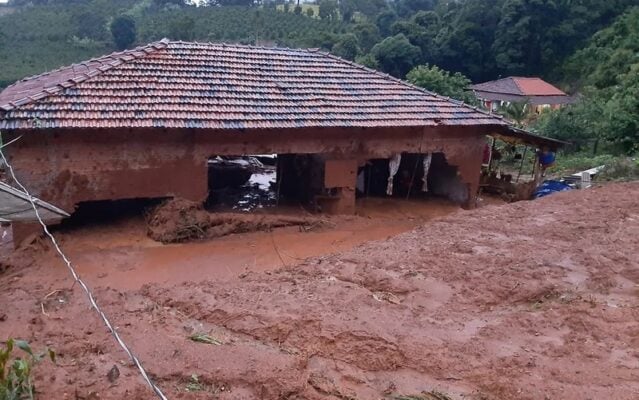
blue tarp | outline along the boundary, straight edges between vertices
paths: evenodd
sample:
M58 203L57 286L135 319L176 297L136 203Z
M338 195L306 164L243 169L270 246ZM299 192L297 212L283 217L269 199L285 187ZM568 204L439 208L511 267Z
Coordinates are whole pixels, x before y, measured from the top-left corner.
M537 199L554 193L563 191L572 190L572 187L564 183L558 181L552 180L547 180L542 183L533 193L533 198Z

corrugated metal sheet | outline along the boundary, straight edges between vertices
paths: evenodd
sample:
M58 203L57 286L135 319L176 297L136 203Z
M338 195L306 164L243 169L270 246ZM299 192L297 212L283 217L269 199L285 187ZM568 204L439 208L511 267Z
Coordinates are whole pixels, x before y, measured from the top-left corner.
M0 94L0 129L65 128L125 128L134 127L232 129L328 127L373 127L455 125L506 125L502 119L456 101L436 95L391 77L327 54L311 50L281 49L206 43L174 42L164 40L141 48L114 54L24 80L13 85Z
M0 182L0 221L4 222L15 221L37 221L37 217L27 194L5 183ZM58 220L64 217L69 217L68 213L50 204L39 199L33 198L41 218L46 221L53 220Z

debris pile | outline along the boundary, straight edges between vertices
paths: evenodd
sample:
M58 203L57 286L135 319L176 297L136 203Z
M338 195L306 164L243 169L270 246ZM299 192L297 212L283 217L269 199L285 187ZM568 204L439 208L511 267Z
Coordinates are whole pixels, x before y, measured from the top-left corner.
M200 204L184 199L172 199L166 201L153 209L147 214L147 234L151 239L164 243L175 243L214 238L232 234L259 231L269 231L274 228L290 226L298 226L305 231L313 230L327 225L328 221L325 218L267 214L211 213L205 210Z

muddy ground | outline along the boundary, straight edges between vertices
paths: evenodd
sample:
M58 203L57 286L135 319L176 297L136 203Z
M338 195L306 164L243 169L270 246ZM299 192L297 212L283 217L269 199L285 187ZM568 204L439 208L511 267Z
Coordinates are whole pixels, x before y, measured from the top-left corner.
M535 201L483 207L472 212L442 207L432 215L380 212L338 221L328 231L304 233L286 227L271 233L242 234L201 243L160 245L145 237L142 221L129 221L59 233L64 244L122 334L171 399L381 399L436 391L454 399L639 399L639 183L630 183L557 194ZM42 399L150 399L154 398L92 311L78 288L70 286L67 272L51 252L36 244L4 264L0 280L0 337L15 336L30 340L36 348L51 346L59 353L58 366L43 362L36 372ZM116 365L121 375L111 383L106 374ZM193 334L213 341L213 345L190 340ZM389 238L417 223L422 226Z

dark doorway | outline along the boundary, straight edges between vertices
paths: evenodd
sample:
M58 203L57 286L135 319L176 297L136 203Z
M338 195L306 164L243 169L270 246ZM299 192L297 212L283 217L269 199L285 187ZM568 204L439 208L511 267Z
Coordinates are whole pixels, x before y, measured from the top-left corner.
M277 174L277 155L258 155L256 156L211 156L207 162L208 178L208 188L209 194L204 206L211 211L251 211L257 209L274 206L277 202L277 190L276 186Z

